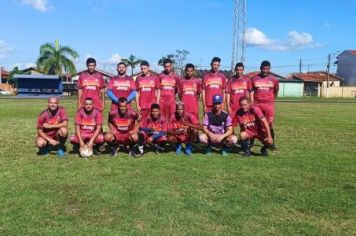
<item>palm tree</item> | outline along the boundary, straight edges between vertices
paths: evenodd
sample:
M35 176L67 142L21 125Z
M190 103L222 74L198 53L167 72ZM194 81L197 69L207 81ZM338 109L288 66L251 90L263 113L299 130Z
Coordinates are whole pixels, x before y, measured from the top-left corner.
M65 72L69 72L72 75L76 73L76 69L74 64L72 60L73 60L79 57L79 54L73 49L67 46L60 46L57 40L55 44L50 43L46 43L40 46L40 55L36 63L38 68L44 72L44 73L61 75Z
M128 58L125 58L121 59L121 62L125 63L126 65L130 66L131 70L131 76L133 75L133 71L136 66L141 63L142 60L138 58L131 54Z

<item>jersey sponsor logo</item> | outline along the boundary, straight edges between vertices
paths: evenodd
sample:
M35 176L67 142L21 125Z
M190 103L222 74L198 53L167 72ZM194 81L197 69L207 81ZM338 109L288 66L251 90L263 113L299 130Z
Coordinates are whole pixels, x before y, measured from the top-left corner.
M114 87L118 90L122 90L126 91L129 90L130 86L130 82L129 81L125 82L121 82L115 81L114 83Z
M154 81L152 80L150 81L143 81L139 82L139 87L141 90L142 91L147 91L145 92L149 91L148 92L152 91L152 90L155 86Z
M206 86L212 88L220 88L222 85L222 80L218 77L214 78L209 78L205 83Z
M49 118L47 123L50 124L55 125L60 123L60 117L58 116L56 116L52 118Z

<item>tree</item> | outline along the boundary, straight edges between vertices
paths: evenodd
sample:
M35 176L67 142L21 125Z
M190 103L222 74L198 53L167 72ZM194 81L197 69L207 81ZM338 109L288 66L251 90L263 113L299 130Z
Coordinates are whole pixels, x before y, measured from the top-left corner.
M133 71L136 66L141 63L142 60L131 54L128 58L125 58L121 59L121 62L125 63L126 65L130 66L131 70L131 76L133 75Z
M10 84L15 88L19 87L18 86L18 82L16 77L15 79L14 76L16 74L30 74L30 72L25 73L24 71L20 70L19 70L18 66L15 66L11 72L10 70L9 79L9 84Z
M61 75L65 72L69 72L72 75L76 73L76 69L73 60L79 57L79 54L73 49L67 46L60 46L57 40L55 44L47 43L41 45L40 50L40 55L36 63L38 68L47 74L52 74Z
M182 49L184 50L176 50L176 55L175 55L177 66L182 69L186 60L188 54L190 54L190 52L186 50Z

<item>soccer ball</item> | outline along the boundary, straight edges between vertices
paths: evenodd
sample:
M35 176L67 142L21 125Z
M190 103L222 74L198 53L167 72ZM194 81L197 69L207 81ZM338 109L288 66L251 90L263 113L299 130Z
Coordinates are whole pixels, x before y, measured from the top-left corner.
M91 157L93 154L93 150L86 145L84 147L80 149L80 156L86 158Z

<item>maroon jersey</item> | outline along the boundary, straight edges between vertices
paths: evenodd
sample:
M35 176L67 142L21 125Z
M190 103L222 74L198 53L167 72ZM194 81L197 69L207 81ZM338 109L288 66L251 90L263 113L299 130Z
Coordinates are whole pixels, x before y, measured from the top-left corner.
M96 126L100 125L101 126L103 122L103 120L102 113L98 110L94 108L93 109L91 112L92 113L87 114L84 109L85 108L80 108L77 112L75 118L75 124L79 126L80 128L81 133L87 133L85 134L93 133L95 132Z
M124 75L126 76L116 76L114 77L108 82L107 89L112 90L115 96L119 99L120 97L124 97L127 98L132 91L136 90L136 86L134 81L130 76ZM112 102L111 109L118 109L118 104Z
M179 76L174 73L173 73L170 75L168 75L163 72L159 75L158 79L160 88L160 102L164 104L175 104L175 95L177 90L177 86L179 82L180 79Z
M83 91L82 95L80 99L81 106L83 106L85 98L89 98L88 97L93 99L93 107L97 109L101 111L105 108L102 105L102 103L100 95L100 90L105 88L105 83L103 77L100 73L95 71L92 75L87 71L80 73L79 79L77 83L77 88L82 90Z
M262 118L263 120L264 116L262 112L259 108L255 106L251 106L249 110L250 111L244 112L242 108L237 111L237 118L239 123L242 128L248 131L255 133L261 132L263 129L262 122Z
M109 116L108 122L114 126L115 127L115 131L122 134L127 133L134 129L135 125L135 121L138 120L139 116L139 114L133 110L129 109L128 108L125 114L121 116L118 111L119 110L114 110L110 111Z
M186 125L185 125L183 121L186 121L193 124L199 124L199 122L195 117L195 116L189 113L184 113L184 116L178 119L176 115L174 114L170 119L167 129L172 130L183 130L186 134L190 127Z
M246 76L242 76L241 78L237 78L233 77L227 82L225 91L230 94L230 99L229 103L232 110L236 110L240 107L239 103L239 99L243 96L248 96L248 93L252 91L252 86L251 79Z
M189 79L182 79L179 83L178 88L179 96L182 102L184 103L186 112L195 113L199 113L199 96L201 92L201 84L200 80L194 77L193 77Z
M140 92L139 103L141 109L150 109L151 104L156 103L157 99L155 90L159 88L159 84L158 80L155 76L149 75L151 76L141 76L141 75L137 77L136 82L136 88L137 92Z
M265 77L261 77L260 75L256 75L252 80L252 86L254 93L254 102L257 103L274 103L275 99L275 95L274 94L278 92L279 88L279 83L277 79L272 75L269 75Z
M213 104L213 96L218 95L223 96L223 92L225 88L226 80L226 79L225 75L220 72L215 73L210 72L204 76L202 83L202 89L205 90L205 102L206 106L212 106Z
M148 128L153 130L153 133L163 131L164 133L167 129L167 125L165 120L162 116L156 120L153 120L150 115L142 124L143 129L144 128Z
M52 115L47 108L46 110L45 110L41 112L38 118L37 125L37 129L41 129L44 133L50 136L53 136L59 129L60 128L50 129L44 128L43 125L44 123L56 125L68 120L68 116L66 112L63 107L58 107L58 108L55 114Z

